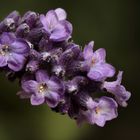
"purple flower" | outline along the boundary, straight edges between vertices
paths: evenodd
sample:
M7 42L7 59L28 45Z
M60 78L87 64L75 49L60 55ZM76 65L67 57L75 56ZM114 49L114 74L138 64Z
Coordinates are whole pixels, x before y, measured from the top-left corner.
M64 10L62 9L55 9L57 10L52 10L47 13L46 16L42 15L40 16L40 20L43 25L44 28L46 32L49 37L49 39L57 42L59 41L63 41L69 39L71 37L72 31L72 27L71 23L66 20L64 19L66 19L66 15Z
M64 88L62 83L58 78L54 77L49 78L49 77L45 71L43 70L39 70L36 74L36 81L34 80L29 80L22 83L22 87L25 92L26 93L30 93L32 94L30 100L31 98L31 104L34 105L39 105L45 103L47 103L49 107L53 108L56 107L61 100L62 96L63 96Z
M0 38L0 67L3 67L8 65L9 68L14 71L20 71L23 67L24 65L26 60L26 56L28 55L30 49L28 43L23 39L16 39L14 35L11 33L6 33L6 32L2 34Z
M85 61L84 64L86 67L88 72L87 76L91 79L97 81L102 81L106 79L108 77L112 77L114 75L115 71L114 69L110 64L106 63L105 59L106 55L105 49L102 48L97 50L94 53L93 51L93 47L94 43L93 41L91 42L85 47L83 52Z
M95 101L92 100L92 98L89 98L88 102L87 100L87 105L89 109L86 111L81 111L78 120L77 119L78 124L82 123L83 121L87 121L91 124L97 124L99 126L103 127L105 125L106 121L112 120L113 119L117 117L118 116L117 109L118 105L117 104L112 98L106 97L105 96Z
M105 81L102 86L103 89L107 89L106 90L114 95L117 101L121 106L126 107L127 105L126 101L128 101L131 95L131 93L125 89L125 88L122 84L121 86L122 76L123 72L121 70L118 74L117 79L116 81L110 82Z

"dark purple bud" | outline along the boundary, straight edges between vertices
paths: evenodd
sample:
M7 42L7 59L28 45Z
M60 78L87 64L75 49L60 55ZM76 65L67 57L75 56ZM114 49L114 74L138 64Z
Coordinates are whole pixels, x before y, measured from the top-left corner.
M48 51L47 52L51 50L53 47L52 41L51 43L47 38L43 37L39 43L39 49L41 52L44 51L42 52L46 51L44 52Z
M63 51L63 49L62 48L59 48L55 49L50 50L52 51L47 52L43 52L41 56L43 57L41 57L43 61L52 62L54 64L58 63L59 59L59 58L61 55Z
M29 34L30 28L26 23L24 23L20 25L17 29L15 33L17 37L23 37L27 36L28 32Z
M88 80L86 77L82 76L75 76L77 77L73 78L73 82L76 83L78 84L76 85L83 86L87 85L89 81Z
M40 59L40 53L35 50L36 49L31 49L30 51L30 55L29 55L31 59L38 60Z
M51 57L51 53L47 52L43 52L41 55L41 60L48 62L50 62L52 58Z
M18 24L20 19L21 19L20 15L18 11L14 11L10 13L7 17L7 18L11 18L15 21L16 27Z
M65 70L63 66L59 65L54 65L52 71L57 77L64 77L65 73Z
M68 64L66 68L67 74L67 76L72 77L70 76L75 76L80 74L84 74L84 71L82 70L81 61L74 60L76 61L73 60L72 62Z
M92 99L90 95L89 97L89 94L86 92L79 92L78 94L74 95L75 102L77 103L82 110L87 110L88 108L88 101L91 101L88 99Z
M35 28L31 30L28 35L27 38L30 42L36 45L38 45L38 44L40 41L43 35L43 31L42 28Z
M76 59L78 56L80 52L80 50L77 45L73 44L73 45L68 47L68 49L66 49L62 55L60 57L60 63L64 65L68 64L68 62L70 62Z
M26 66L26 71L32 73L36 72L39 68L39 62L35 60L33 60L29 61L29 62Z
M68 114L71 118L76 119L77 119L77 115L79 114L79 108L80 110L79 106L80 105L76 103L78 102L74 99L76 98L71 98L70 102L69 111L68 109Z
M33 28L35 26L39 16L37 13L30 11L29 11L26 13L25 14L22 19L22 24L23 22L27 23L30 28Z
M11 31L15 29L15 23L14 19L10 18L6 18L4 21L4 23L8 29L9 30Z
M72 81L68 81L67 83L66 81L66 91L71 94L77 94L77 93L79 89L78 85Z
M8 31L12 31L15 30L15 21L11 18L7 18L3 20L0 24L0 33Z
M69 98L66 98L62 99L58 105L56 106L58 107L52 108L53 111L61 113L63 116L63 114L67 114L70 107L70 102Z
M81 87L82 87L88 84L88 79L85 77L81 76L77 76L75 77L71 80L67 82L66 83L66 89L68 93L73 94L77 94Z

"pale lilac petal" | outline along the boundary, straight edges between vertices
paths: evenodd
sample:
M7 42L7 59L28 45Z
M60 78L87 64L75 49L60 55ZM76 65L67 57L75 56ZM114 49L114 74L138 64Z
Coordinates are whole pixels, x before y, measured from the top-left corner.
M12 52L20 54L24 54L22 55L27 54L28 54L30 50L30 48L27 42L23 39L16 39L10 46Z
M92 59L93 53L93 51L94 41L92 41L87 45L85 47L83 53L85 59L87 60Z
M121 106L125 107L127 106L127 102L125 101L128 101L131 95L131 93L125 89L125 88L122 84L121 86L122 74L124 72L119 72L117 78L117 80L112 82L107 82L105 81L102 86L103 90L104 88L108 91L106 92L112 93L115 97L117 101Z
M65 10L61 8L57 8L55 11L59 20L65 20L67 18L67 14Z
M15 53L11 53L11 55L9 57L8 62L8 66L11 70L16 71L20 71L23 67L24 65L26 60L24 56L20 54Z
M60 22L60 23L64 25L67 33L69 35L66 35L70 38L73 30L73 26L72 25L69 21L65 20Z
M117 81L116 79L117 83L117 84L121 84L122 79L123 71L119 71L118 75L117 76Z
M104 96L100 98L99 101L99 105L101 112L100 110L100 115L103 115L105 118L105 120L111 120L117 117L118 116L117 109L118 105L115 100L109 97L106 97Z
M131 93L128 91L126 91L125 87L121 85L119 86L118 87L117 85L116 90L113 94L114 94L117 101L121 106L126 107L127 106L127 102L125 101L128 101L131 96Z
M106 122L105 118L103 117L105 116L100 116L100 118L96 117L98 118L94 118L95 123L99 126L101 127L105 127L104 126Z
M115 71L114 67L109 64L105 63L103 64L101 64L93 66L88 73L88 77L93 80L98 81L102 81L109 77L110 77L114 76L115 72Z
M55 11L52 10L50 11L45 15L47 16L42 15L40 16L40 20L44 27L44 28L48 34L51 34L51 32L55 27L58 22L58 19L56 14Z
M93 100L91 97L87 100L86 104L88 109L93 109L96 105L97 107L97 103L94 101Z
M55 27L53 31L50 36L50 39L54 41L62 41L68 39L70 36L72 31L72 27L70 23L65 21L66 22L63 21L61 22L59 22Z
M42 97L38 97L34 95L32 95L30 99L32 105L40 105L44 103L45 101L46 100Z
M50 30L48 30L48 26L49 26L45 15L41 14L43 15L40 15L40 20L42 24L48 33L50 33Z
M58 18L54 10L49 11L46 15L46 17L48 25L51 25L49 26L54 27L58 22Z
M33 80L30 80L22 83L22 88L25 92L30 93L36 93L38 89L37 90L38 86L38 83L37 82Z
M101 48L97 50L96 50L93 55L93 60L94 58L96 63L100 63L105 62L106 54L106 53L105 49Z
M36 80L41 83L44 82L46 83L49 79L49 77L46 71L44 70L40 70L36 72Z

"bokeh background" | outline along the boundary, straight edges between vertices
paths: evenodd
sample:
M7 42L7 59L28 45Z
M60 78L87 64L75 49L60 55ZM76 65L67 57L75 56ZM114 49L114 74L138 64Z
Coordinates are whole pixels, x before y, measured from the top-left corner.
M100 128L96 126L92 126L85 124L80 128L78 128L74 121L65 116L63 116L51 111L46 105L35 107L30 105L29 101L25 100L20 100L16 94L18 90L18 82L11 83L7 81L3 74L0 74L0 140L86 140L124 140L140 140L140 66L140 40L139 36L140 28L140 6L139 1L133 0L63 0L0 0L0 19L3 19L7 14L13 10L19 10L22 14L28 10L33 10L40 13L46 13L48 10L60 7L64 8L68 13L68 18L73 24L74 29L73 34L73 39L82 46L92 39L95 43L96 49L102 47L106 48L108 61L113 64L116 68L124 71L123 83L126 87L126 88L132 92L132 96L126 109L119 109L119 117L111 122L108 122L104 128Z

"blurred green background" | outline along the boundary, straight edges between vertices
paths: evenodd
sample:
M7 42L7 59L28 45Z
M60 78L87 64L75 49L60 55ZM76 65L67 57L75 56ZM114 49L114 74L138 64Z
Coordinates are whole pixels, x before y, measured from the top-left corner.
M117 69L124 70L123 84L132 92L132 96L129 102L129 106L125 109L119 109L119 117L111 122L108 122L104 128L100 128L96 126L91 126L87 124L84 125L80 128L78 128L75 122L66 116L63 116L51 111L46 105L35 107L30 105L29 101L25 100L20 100L16 94L18 90L18 82L11 83L6 80L3 74L0 74L0 140L84 140L103 140L125 140L123 139L132 140L140 140L140 92L140 81L139 83L140 75L140 43L139 39L140 25L140 11L139 13L140 6L139 2L135 0L72 0L0 0L0 19L3 19L7 14L13 10L19 10L22 14L28 10L33 10L40 13L46 13L48 10L60 7L64 8L68 14L68 18L73 24L74 29L73 34L73 38L76 43L83 45L89 41L94 39L95 43L96 49L102 47L106 48L108 61L114 65Z

